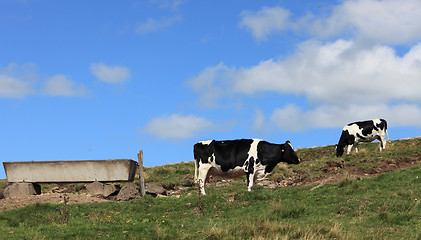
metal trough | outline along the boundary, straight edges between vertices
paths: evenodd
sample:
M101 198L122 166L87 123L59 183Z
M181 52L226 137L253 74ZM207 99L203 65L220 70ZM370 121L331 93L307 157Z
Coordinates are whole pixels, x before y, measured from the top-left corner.
M104 182L127 181L133 181L137 167L137 162L130 159L115 159L111 160L90 160L68 161L34 161L12 162L3 162L8 182L28 182L47 183L82 182L88 182L99 181Z

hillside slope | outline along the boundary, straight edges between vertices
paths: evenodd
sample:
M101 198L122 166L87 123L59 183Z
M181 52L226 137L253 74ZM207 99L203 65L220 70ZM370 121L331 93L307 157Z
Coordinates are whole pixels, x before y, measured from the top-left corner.
M299 165L289 165L282 163L277 166L267 180L259 184L268 187L304 186L318 184L333 183L337 183L346 178L350 178L361 179L378 175L382 173L408 168L416 165L421 162L421 138L413 138L392 141L388 143L385 151L379 152L379 142L359 144L359 153L357 154L353 151L350 155L338 158L335 155L335 146L329 146L310 148L305 148L296 150L297 155L303 160ZM160 184L171 191L181 186L193 186L194 168L194 162L186 162L145 169L146 181ZM223 181L218 179L210 179L209 187L232 184L245 181L245 177L238 180Z

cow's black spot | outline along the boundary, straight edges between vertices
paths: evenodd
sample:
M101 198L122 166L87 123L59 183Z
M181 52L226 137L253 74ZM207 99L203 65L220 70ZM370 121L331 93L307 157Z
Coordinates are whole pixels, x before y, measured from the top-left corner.
M373 120L369 120L367 121L356 122L349 124L348 125L348 126L355 125L357 125L361 131L364 136L372 135L373 129L375 129L375 125Z
M265 168L265 173L271 173L275 167L277 165L272 164L268 164Z
M367 139L363 136L362 136L358 133L357 133L357 137L364 140L365 139Z
M354 143L355 139L355 136L351 134L350 135L348 130L347 130L343 131L343 132L341 136L340 142L339 142L338 146L342 146L345 147L346 145L350 145Z
M384 130L387 129L387 123L384 119L380 119L380 123L376 124L376 125L380 130Z
M221 166L221 171L226 172L238 166L243 166L248 157L248 153L252 144L253 140L247 139L242 139L240 140L228 140L220 142L218 141L214 141L213 146L213 151L212 151L215 155L215 163Z
M366 126L363 130L362 128L362 134L366 136L368 136L372 134L374 127L374 125L370 126Z

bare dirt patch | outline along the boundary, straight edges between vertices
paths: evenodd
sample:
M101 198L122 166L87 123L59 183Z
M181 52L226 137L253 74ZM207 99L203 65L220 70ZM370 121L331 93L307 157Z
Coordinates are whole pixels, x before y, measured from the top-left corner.
M107 202L111 200L95 197L84 194L73 193L44 193L40 195L35 195L27 197L9 198L0 199L0 211L19 208L27 205L31 205L41 203L64 203L64 196L67 196L69 199L68 204L83 203L94 203Z
M421 155L417 154L412 158L403 158L385 161L380 159L370 160L362 163L372 164L372 167L360 168L360 166L346 166L345 162L339 161L338 162L330 161L326 162L326 165L319 170L325 174L320 175L315 179L310 177L310 174L306 171L296 171L294 176L281 182L281 186L307 186L317 184L334 184L342 181L345 176L348 177L362 179L376 176L383 173L410 168L415 166L421 162Z

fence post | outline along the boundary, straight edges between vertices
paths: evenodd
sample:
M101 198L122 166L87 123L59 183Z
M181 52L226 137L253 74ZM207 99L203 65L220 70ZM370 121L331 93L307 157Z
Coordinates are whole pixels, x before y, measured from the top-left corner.
M146 193L145 188L144 171L143 164L143 150L140 150L138 154L137 153L139 164L139 171L140 185L141 195L142 197L145 196Z

